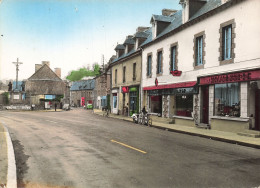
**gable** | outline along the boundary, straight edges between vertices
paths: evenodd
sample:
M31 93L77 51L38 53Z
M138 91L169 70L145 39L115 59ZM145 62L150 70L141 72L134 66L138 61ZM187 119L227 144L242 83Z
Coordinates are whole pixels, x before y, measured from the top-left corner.
M43 65L40 69L33 74L28 80L47 80L58 81L62 81L61 78L58 77L55 72L52 71L48 65Z

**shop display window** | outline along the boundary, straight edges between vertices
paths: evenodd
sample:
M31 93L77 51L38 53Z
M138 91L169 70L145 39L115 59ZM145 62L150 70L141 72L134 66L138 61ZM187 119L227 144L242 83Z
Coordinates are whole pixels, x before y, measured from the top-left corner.
M179 116L192 117L193 107L193 95L177 95L176 98L176 115Z
M239 83L227 83L223 84L215 84L215 115L220 116L236 117L240 117L240 87Z

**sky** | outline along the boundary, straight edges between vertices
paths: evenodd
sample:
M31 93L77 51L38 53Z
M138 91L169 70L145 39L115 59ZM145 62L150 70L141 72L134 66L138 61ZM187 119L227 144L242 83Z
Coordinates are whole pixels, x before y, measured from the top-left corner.
M11 62L16 62L18 57L22 63L19 68L19 80L27 79L35 72L35 64L41 64L42 61L50 61L50 68L61 68L62 78L66 77L70 71L85 67L92 66L93 62L101 64L102 60L102 55L104 55L105 63L109 60L111 56L116 54L114 49L118 43L123 43L127 35L134 35L138 26L151 26L150 21L152 14L161 14L161 10L165 8L180 10L179 0L0 0L0 80L6 80L11 79L15 80L16 76L16 66Z

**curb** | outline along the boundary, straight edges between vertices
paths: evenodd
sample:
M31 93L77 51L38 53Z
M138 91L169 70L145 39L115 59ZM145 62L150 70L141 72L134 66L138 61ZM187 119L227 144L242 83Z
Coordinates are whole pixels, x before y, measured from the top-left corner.
M151 127L163 130L168 130L166 131L174 132L178 133L185 134L193 136L196 136L213 140L224 142L232 144L234 144L248 147L257 148L255 149L260 149L260 145L257 145L240 141L232 140L224 138L217 137L213 136L207 135L196 133L190 132L179 130L169 128L153 125L149 127ZM133 121L122 119L121 120L131 122ZM111 118L118 119L120 120L119 118L113 117L108 117ZM102 116L101 114L94 113L94 114Z
M9 132L6 126L4 124L3 126L5 130L6 137L7 143L7 152L8 162L7 179L7 183L6 188L16 188L17 186L17 182L16 165L14 151L13 146Z
M185 134L193 136L199 136L197 137L207 138L213 140L229 143L243 146L250 147L258 149L260 149L260 145L257 145L253 144L240 141L232 140L224 138L217 137L213 136L207 135L196 133L190 132L179 130L168 128L163 127L154 125L150 126L158 129L165 130L172 132L181 133L181 134Z

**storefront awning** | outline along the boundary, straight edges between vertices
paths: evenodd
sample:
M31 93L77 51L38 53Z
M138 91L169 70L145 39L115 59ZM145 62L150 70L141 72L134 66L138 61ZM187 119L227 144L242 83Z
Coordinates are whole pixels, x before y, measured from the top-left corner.
M143 90L148 90L146 91L153 90L168 89L179 88L183 88L192 87L196 85L197 81L193 81L189 82L178 83L170 84L162 85L154 86L144 87Z

